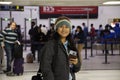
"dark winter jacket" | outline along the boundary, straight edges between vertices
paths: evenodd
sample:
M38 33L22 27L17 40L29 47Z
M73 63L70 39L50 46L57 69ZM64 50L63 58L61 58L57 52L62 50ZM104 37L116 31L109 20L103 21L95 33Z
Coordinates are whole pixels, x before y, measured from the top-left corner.
M79 71L80 69L80 64L81 66L80 61L80 60L78 56L78 53L77 55L78 59L78 63L77 65L73 65L73 67L71 70L69 66L69 61L68 56L65 49L63 45L60 41L56 42L55 40L51 40L49 41L48 41L42 49L41 52L42 54L40 63L41 69L42 74L43 72L43 76L44 80L69 80L69 72L71 72L73 79L74 80L75 80L75 75L74 73ZM69 49L70 51L70 48ZM58 51L55 51L56 50ZM55 53L56 52L58 53Z

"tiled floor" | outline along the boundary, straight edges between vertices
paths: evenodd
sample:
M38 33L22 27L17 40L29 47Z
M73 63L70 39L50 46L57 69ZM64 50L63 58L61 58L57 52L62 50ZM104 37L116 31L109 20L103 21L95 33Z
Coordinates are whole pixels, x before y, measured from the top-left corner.
M95 49L93 52L93 56L95 57L90 57L91 53L89 52L91 52L89 48L87 51L87 59L83 59L85 58L85 51L83 48L82 55L82 66L81 71L76 74L77 80L120 80L120 55L118 55L119 53L118 51L114 51L114 54L117 54L113 56L109 55L108 58L108 62L111 64L103 64L105 61L105 57L100 49L99 51L98 49L97 54L96 53ZM0 80L31 80L31 76L36 74L36 70L37 71L39 67L39 63L36 61L33 62L35 63L26 63L26 59L25 58L27 53L30 53L29 47L25 52L24 50L24 55L23 55L25 60L24 69L25 71L23 75L21 76L19 76L9 77L4 74L0 74Z
M77 73L76 74L76 80L120 80L120 70L83 70ZM35 72L26 72L21 76L17 76L9 77L4 74L0 74L0 80L31 80L31 77L37 73Z
M89 48L87 51L87 59L85 59L85 50L83 49L81 53L82 53L82 68L80 69L85 70L120 70L120 59L119 61L120 57L119 53L116 49L113 53L115 55L108 55L107 60L107 62L110 64L104 64L105 62L105 57L101 50L98 50L96 55L96 50L93 50L93 57L89 57L91 56L91 51ZM25 63L25 69L26 71L30 71L33 70L31 71L36 71L38 69L39 65L40 64L35 61L33 64L31 64ZM26 57L26 54L30 52L30 51L28 48L25 52L24 50L24 57ZM109 53L111 54L110 50ZM30 70L29 69L30 67Z

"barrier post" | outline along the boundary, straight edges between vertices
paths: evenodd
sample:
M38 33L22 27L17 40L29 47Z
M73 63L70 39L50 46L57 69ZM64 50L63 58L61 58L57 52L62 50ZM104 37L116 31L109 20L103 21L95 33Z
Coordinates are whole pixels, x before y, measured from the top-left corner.
M93 38L92 36L91 38L91 53L90 57L94 57L93 54L93 44L92 44L94 39Z
M85 48L84 46L85 50L85 58L83 59L87 60L88 59L87 56L87 39L86 37L85 41L84 45L85 43Z
M106 51L107 49L107 40L104 40L105 44L105 62L102 63L105 64L109 64L107 57L108 56L108 52Z

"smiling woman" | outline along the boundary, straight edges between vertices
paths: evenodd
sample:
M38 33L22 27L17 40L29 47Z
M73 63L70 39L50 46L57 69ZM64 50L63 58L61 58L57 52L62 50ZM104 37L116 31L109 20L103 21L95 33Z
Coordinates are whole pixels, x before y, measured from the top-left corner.
M71 33L71 22L68 17L63 16L58 18L57 19L55 23L55 31L53 40L48 41L44 46L41 51L42 54L43 52L40 63L40 68L41 72L43 75L43 80L75 80L75 73L79 71L81 66L81 65L78 53L76 48L73 42L71 37L72 37L70 33ZM72 55L74 51L75 54L76 52L76 58L69 57L71 53Z
M62 40L66 39L66 37L70 34L71 30L71 23L67 17L61 17L61 18L56 20L55 27L56 32L57 31L60 36ZM62 18L63 18L63 19L62 20ZM64 18L65 18L65 19L64 20Z

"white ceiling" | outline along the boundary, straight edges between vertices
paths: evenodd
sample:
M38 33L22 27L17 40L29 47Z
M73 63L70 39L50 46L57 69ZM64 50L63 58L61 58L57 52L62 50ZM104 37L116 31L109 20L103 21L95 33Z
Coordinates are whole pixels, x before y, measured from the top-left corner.
M1 1L11 1L14 3L11 5L23 5L36 6L46 5L53 6L99 6L104 5L101 3L108 1L115 1L115 0L0 0ZM120 0L116 0L118 1L120 1Z

